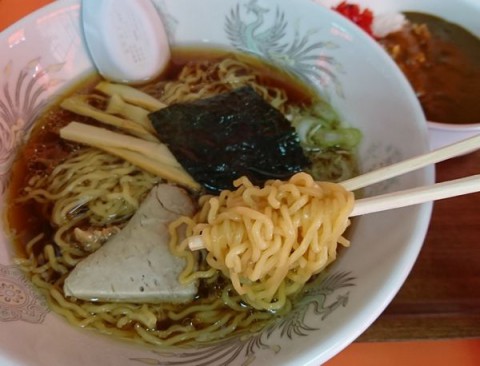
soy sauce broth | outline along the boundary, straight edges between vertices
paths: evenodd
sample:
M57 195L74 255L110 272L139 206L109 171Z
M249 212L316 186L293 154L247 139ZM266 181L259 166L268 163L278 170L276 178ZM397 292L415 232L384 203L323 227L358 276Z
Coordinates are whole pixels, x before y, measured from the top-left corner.
M6 213L6 224L14 245L14 254L19 257L25 257L25 245L39 233L45 233L43 243L50 241L54 230L49 220L50 215L49 208L30 201L21 203L17 203L17 198L21 197L29 179L35 174L48 175L59 164L82 146L62 139L58 131L73 120L99 126L104 127L91 118L80 116L60 108L59 104L65 98L75 94L86 94L92 91L101 78L96 74L92 74L67 90L58 100L53 102L36 121L26 144L20 147L12 167L9 186L6 195L7 208ZM292 103L309 105L317 96L315 91L303 82L275 68L271 65L251 56L233 53L237 58L253 66L256 70L261 72L262 84L283 89ZM158 79L137 87L148 91L151 86L159 85L166 80L174 80L185 65L189 62L207 62L226 57L232 53L221 49L198 47L180 47L172 49L171 63ZM37 245L38 250L42 250L43 245Z

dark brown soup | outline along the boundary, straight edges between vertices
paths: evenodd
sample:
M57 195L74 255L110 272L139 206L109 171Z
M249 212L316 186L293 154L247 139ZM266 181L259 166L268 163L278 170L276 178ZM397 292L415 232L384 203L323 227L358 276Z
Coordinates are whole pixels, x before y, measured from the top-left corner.
M12 169L11 180L7 199L9 206L7 217L8 224L15 236L16 251L21 257L24 253L24 245L40 232L50 233L52 229L48 218L50 214L45 206L38 205L30 201L20 204L14 204L15 198L21 195L24 188L30 178L35 174L48 175L61 162L80 147L76 144L60 139L59 130L73 120L93 124L99 124L92 119L76 115L57 106L53 106L38 120L31 133L28 143L20 149ZM245 60L262 73L262 85L277 87L285 91L290 102L297 104L310 104L314 96L314 92L294 78L275 69L271 66L249 57L243 56ZM150 93L167 80L174 80L185 65L190 62L203 62L207 68L209 63L226 56L225 51L215 49L195 48L178 48L172 51L172 57L169 67L157 80L142 87ZM90 76L64 95L65 98L70 94L87 93L92 91L94 86L100 81L99 76Z
M281 313L258 311L246 305L240 297L230 290L229 285L218 273L213 278L200 280L198 293L191 302L183 304L153 304L102 302L81 300L65 295L63 288L65 279L78 262L90 255L98 247L87 246L75 236L75 229L109 230L116 225L120 230L138 206L126 204L126 199L102 216L108 219L104 221L92 220L94 210L88 206L94 191L85 179L85 166L97 175L102 171L102 180L114 180L114 187L123 186L119 183L122 178L128 178L130 193L136 187L144 187L147 192L161 179L130 164L127 171L111 173L112 166L125 165L124 161L110 154L68 142L60 138L59 130L73 120L87 124L99 124L94 120L61 109L59 105L53 105L40 117L26 143L19 151L12 168L11 179L7 195L7 222L16 246L16 253L22 268L43 293L52 309L64 315L73 325L92 328L127 339L154 344L181 344L197 340L222 339L239 332L253 332L268 324ZM199 98L200 94L214 85L238 87L238 80L246 78L250 86L255 84L266 92L267 99L281 99L285 113L290 112L303 118L304 113L313 113L319 100L310 88L294 78L252 58L209 49L175 49L170 67L159 79L138 88L168 104L179 102L178 89L186 90L187 97ZM338 169L330 169L336 164L346 170L347 165L354 173L356 165L354 146L312 150L311 154L318 154L317 162L312 159L312 167L318 164L336 174ZM102 109L109 100L94 88L100 78L92 76L64 95L61 100L74 96L89 97L90 106ZM102 206L112 191L112 185L107 185L96 198ZM106 159L95 165L83 158L92 154L103 154ZM352 129L340 129L340 119L327 120L331 129L338 124L338 134ZM62 167L65 162L69 164L80 156L82 168ZM201 79L202 83L186 83L181 77L186 70L189 79ZM226 63L234 68L234 72L220 75ZM70 199L73 190L78 188L72 201L63 200L63 193ZM139 202L144 196L144 191L137 189L138 194L135 198ZM290 310L290 304L280 310L286 312ZM196 265L207 267L200 259ZM100 179L89 177L96 183ZM61 200L62 210L57 208ZM130 210L126 214L125 205Z
M461 27L434 16L415 12L404 12L409 22L401 31L390 34L380 41L388 51L406 75L416 92L428 120L432 121L457 124L466 123L480 123L480 104L478 100L480 93L480 39L476 37Z

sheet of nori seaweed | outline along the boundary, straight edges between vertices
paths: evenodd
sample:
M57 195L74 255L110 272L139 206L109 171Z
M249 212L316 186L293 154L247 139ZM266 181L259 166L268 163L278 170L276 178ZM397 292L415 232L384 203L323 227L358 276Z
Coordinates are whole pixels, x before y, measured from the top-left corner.
M166 143L179 162L191 175L198 182L209 192L216 193L222 190L233 188L232 181L245 174L254 184L261 185L268 179L287 179L296 172L303 170L309 163L302 150L295 130L283 114L269 104L250 87L243 87L220 95L191 102L174 104L161 110L151 113L149 117L162 142Z

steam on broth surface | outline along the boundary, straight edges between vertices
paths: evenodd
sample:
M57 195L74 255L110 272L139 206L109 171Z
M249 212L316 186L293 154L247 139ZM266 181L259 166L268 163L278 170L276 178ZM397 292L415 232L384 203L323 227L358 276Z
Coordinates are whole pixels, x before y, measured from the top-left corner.
M219 339L242 332L255 332L291 309L292 303L303 291L299 290L285 299L281 306L266 310L258 310L246 303L222 272L209 267L202 253L187 253L195 260L199 270L210 274L198 279L198 292L191 302L177 304L82 300L66 296L63 291L64 281L77 264L104 245L109 238L117 234L134 214L152 188L165 180L107 152L67 141L59 137L59 130L73 120L98 126L98 122L91 118L77 115L54 104L37 122L28 141L21 149L14 165L8 195L8 222L17 250L18 263L46 297L52 309L75 325L92 328L124 338L159 345L183 344L194 341L203 342ZM171 66L159 80L138 88L168 105L205 98L248 85L284 115L296 129L305 155L311 163L307 170L317 180L339 182L356 174L355 148L361 136L357 130L343 126L336 113L307 86L290 76L253 58L211 49L177 49L173 52ZM108 101L105 95L94 89L100 79L92 77L76 88L72 95L86 96L84 100L100 109L105 109ZM190 193L194 200L201 192Z

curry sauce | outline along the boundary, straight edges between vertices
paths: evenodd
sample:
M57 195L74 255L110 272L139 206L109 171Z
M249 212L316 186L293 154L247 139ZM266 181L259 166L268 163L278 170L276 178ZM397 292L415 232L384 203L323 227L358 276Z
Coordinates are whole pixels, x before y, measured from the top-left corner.
M478 99L480 95L480 39L459 26L434 16L415 12L404 12L408 22L400 31L392 33L380 41L402 70L412 85L422 106L428 121L458 124L467 123L480 123L480 104Z

